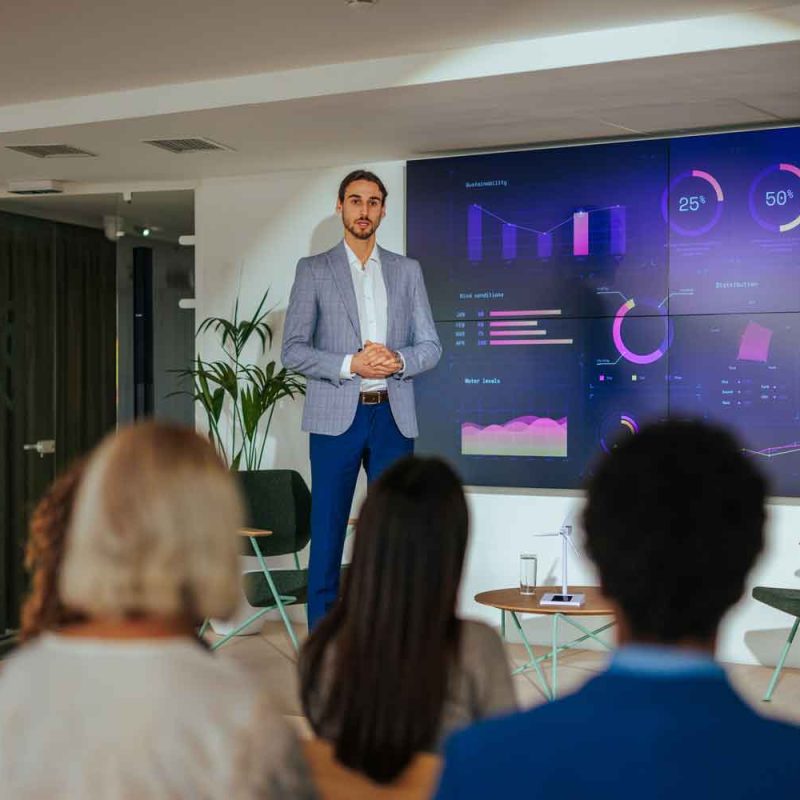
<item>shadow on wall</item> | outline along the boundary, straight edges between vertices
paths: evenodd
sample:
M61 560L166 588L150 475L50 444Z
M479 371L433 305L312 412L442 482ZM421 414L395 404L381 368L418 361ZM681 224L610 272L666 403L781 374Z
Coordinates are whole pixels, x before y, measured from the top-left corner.
M752 630L745 633L745 644L755 657L759 664L766 666L775 666L791 629L793 619L787 615L787 620L791 621L785 628ZM796 642L789 652L785 666L790 667L800 668L800 643Z
M309 244L309 250L308 254L312 255L324 252L334 247L343 238L343 229L340 217L335 213L320 222L313 230Z

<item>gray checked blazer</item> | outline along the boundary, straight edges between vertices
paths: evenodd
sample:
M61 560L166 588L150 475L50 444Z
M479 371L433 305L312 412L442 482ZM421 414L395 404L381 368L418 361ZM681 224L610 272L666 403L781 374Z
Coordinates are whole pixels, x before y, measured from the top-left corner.
M283 365L304 375L308 381L302 424L303 430L319 434L338 435L350 428L357 409L360 387L360 379L342 380L339 374L345 355L356 353L362 345L356 299L344 242L326 252L299 260L286 314L281 356ZM404 373L386 379L390 406L399 431L406 437L417 437L418 431L414 400L413 378L435 366L441 355L441 347L434 324L420 266L417 261L379 248L382 271L387 293L387 346L401 353L405 361Z

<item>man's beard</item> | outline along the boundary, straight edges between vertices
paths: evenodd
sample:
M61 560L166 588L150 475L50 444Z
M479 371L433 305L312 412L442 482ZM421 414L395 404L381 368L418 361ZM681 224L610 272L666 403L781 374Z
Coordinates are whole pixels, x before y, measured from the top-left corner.
M375 226L368 220L356 219L346 229L355 237L362 240L368 239L375 233ZM370 223L370 227L364 229L360 229L357 224L360 221L366 221Z

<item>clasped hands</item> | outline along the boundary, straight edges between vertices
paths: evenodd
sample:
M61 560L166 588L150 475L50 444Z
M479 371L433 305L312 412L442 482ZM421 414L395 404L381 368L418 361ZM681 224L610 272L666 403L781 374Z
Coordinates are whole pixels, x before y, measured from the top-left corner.
M372 379L382 379L394 374L402 369L402 360L398 354L384 345L379 343L372 342L368 340L361 351L353 355L351 362L351 371L363 378Z

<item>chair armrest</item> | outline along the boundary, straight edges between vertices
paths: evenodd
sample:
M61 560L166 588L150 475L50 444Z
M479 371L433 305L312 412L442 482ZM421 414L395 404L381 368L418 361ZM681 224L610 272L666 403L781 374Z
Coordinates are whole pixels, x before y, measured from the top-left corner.
M274 533L270 530L255 528L245 528L247 527L237 529L237 535L244 537L253 537L258 538L271 536Z

